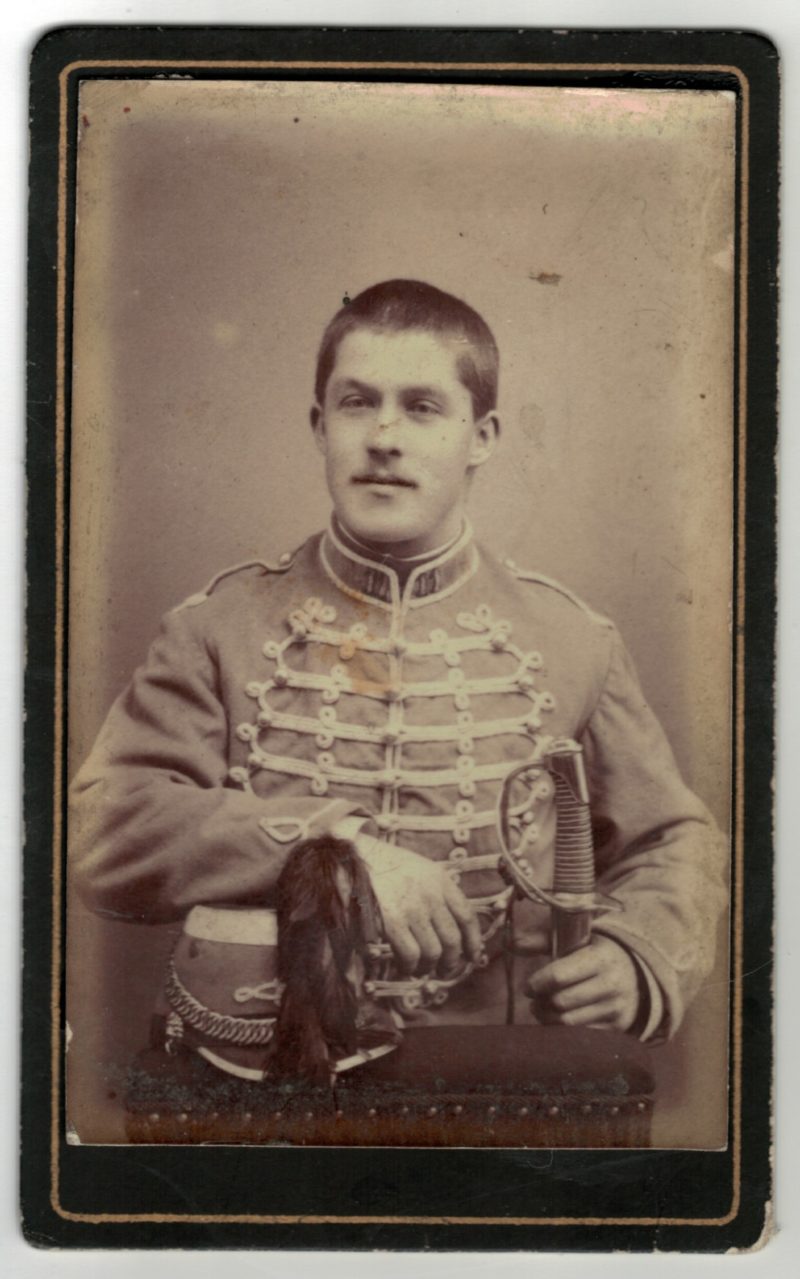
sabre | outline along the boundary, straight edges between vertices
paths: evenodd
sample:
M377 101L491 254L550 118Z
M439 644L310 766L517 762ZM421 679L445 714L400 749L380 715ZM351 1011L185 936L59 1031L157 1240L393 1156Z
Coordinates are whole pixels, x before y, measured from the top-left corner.
M519 765L506 776L500 795L500 864L506 877L515 887L519 896L527 897L550 907L552 921L552 958L559 958L589 943L594 918L599 914L623 909L618 899L597 892L589 796L581 745L570 739L557 739L538 762ZM512 848L512 797L515 784L524 778L530 786L543 772L552 778L555 794L556 820L553 888L545 889L538 884L525 854L524 837Z

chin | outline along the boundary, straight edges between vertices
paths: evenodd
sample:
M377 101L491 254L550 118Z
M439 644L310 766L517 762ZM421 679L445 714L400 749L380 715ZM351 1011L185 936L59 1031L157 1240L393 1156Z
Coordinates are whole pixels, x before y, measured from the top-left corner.
M397 512L385 511L373 511L366 513L362 510L352 510L344 506L337 510L338 517L344 526L359 539L368 542L389 546L395 543L402 543L420 536L420 529L411 521L397 518Z
M383 546L389 549L395 545L402 545L410 541L416 541L421 535L419 529L399 528L395 525L388 526L383 524L368 522L352 522L345 520L345 524L357 538L365 542Z

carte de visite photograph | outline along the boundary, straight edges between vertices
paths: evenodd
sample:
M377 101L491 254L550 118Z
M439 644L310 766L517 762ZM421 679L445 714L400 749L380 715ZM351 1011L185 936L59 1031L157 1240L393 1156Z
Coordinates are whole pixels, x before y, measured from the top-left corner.
M66 1134L71 1145L167 1144L722 1149L728 1147L733 706L736 202L736 95L728 89L231 78L86 78L79 88L71 316L67 717Z

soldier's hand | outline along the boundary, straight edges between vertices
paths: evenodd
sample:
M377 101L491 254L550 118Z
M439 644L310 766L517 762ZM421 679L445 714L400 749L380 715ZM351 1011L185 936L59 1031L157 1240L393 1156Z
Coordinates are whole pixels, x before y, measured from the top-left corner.
M609 938L595 934L588 945L562 958L552 961L533 975L527 983L536 1016L543 1023L558 1023L574 1026L594 1026L628 1030L636 1018L639 1002L639 985L635 964L623 947Z
M433 862L410 851L367 836L358 836L355 844L370 873L371 882L381 910L387 939L400 965L409 972L427 972L437 968L443 973L455 969L463 958L477 960L482 949L479 925L470 903L441 864Z

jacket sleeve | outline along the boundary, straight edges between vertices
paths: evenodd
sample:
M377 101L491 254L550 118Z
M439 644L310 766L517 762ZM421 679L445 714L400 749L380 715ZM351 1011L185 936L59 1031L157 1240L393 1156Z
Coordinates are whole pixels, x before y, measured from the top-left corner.
M71 788L69 842L74 884L92 910L130 922L166 922L180 918L195 904L259 904L267 900L289 849L297 840L329 831L341 818L360 811L352 802L311 797L269 800L229 783L227 753L229 726L220 695L216 662L197 622L186 616L195 610L177 610L167 615L147 660L113 706L93 750Z
M661 726L646 702L628 654L614 630L609 666L604 685L583 737L592 806L599 891L618 898L624 910L598 916L595 930L617 940L631 952L662 1015L658 1025L649 1024L645 1037L663 1038L675 1034L686 1008L713 966L718 923L727 901L728 846L705 806L684 784Z

